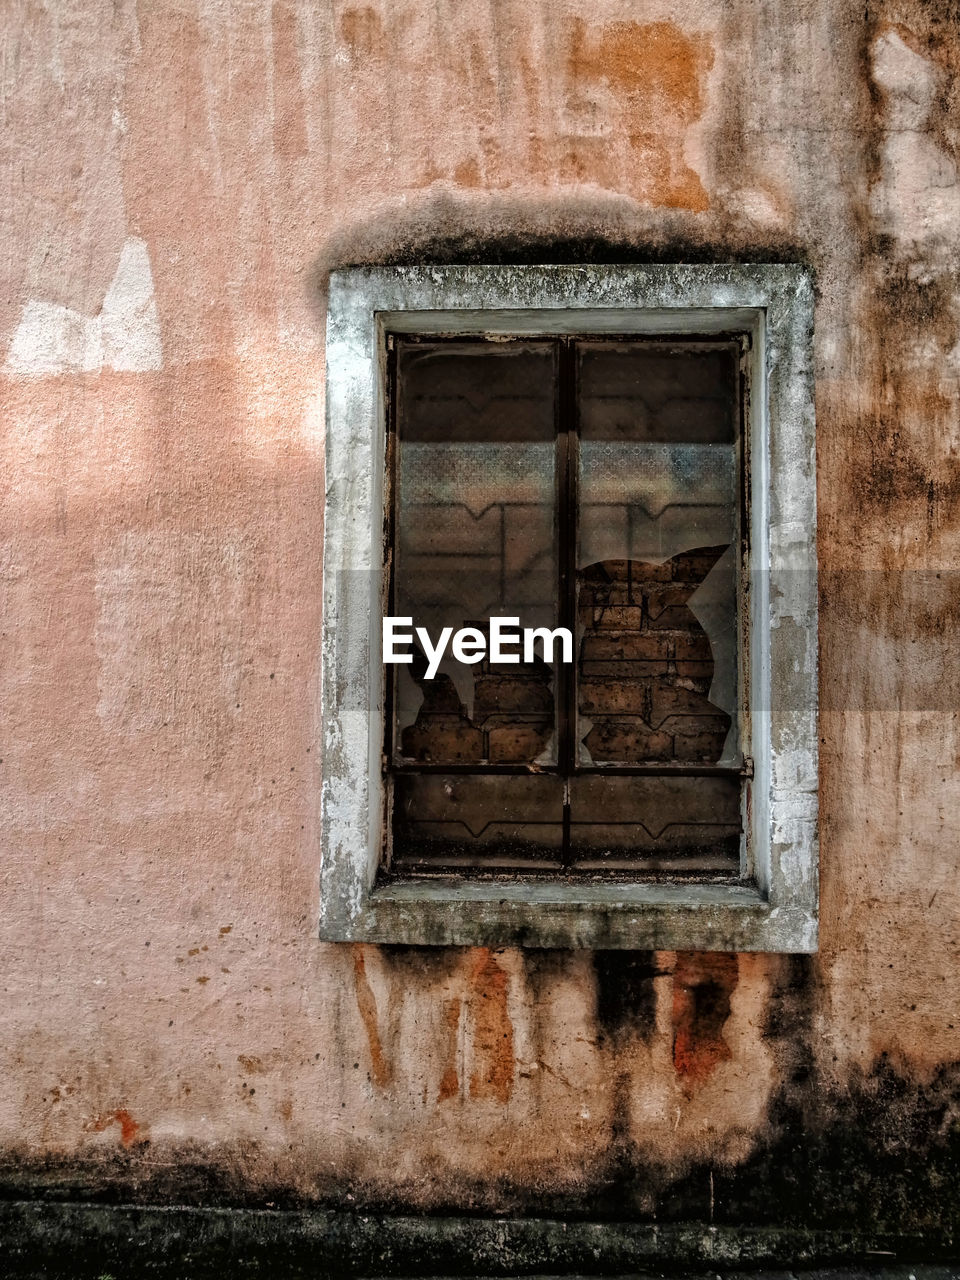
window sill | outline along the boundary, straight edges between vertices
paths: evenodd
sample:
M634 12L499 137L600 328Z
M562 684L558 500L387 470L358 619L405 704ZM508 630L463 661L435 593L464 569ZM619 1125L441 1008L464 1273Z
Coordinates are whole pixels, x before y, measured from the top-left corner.
M339 928L335 919L329 919L320 936L329 941L347 940L414 945L511 946L684 950L784 951L809 953L817 950L817 918L801 908L771 907L755 886L739 884L496 882L413 879L377 887L368 895L360 914Z

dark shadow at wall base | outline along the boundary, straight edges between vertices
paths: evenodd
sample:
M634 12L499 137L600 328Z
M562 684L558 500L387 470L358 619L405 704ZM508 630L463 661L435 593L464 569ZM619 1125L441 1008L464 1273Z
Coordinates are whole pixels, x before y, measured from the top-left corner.
M906 1270L895 1263L946 1262L954 1255L954 1242L945 1235L868 1236L856 1233L716 1226L694 1223L664 1225L523 1219L368 1215L316 1209L287 1211L62 1203L8 1202L0 1204L0 1259L7 1277L119 1277L128 1275L166 1277L366 1277L572 1275L734 1274L763 1268L818 1269L818 1279L871 1275L906 1280ZM952 1266L935 1268L923 1280L940 1280L959 1273Z

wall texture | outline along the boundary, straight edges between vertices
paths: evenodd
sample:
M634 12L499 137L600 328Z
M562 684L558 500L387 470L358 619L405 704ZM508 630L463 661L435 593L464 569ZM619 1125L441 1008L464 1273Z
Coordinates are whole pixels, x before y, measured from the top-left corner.
M302 2L280 0L8 0L2 63L2 610L0 1172L6 1191L256 1203L318 1203L759 1222L928 1226L959 1212L960 1074L956 812L960 812L960 701L952 635L960 608L954 564L960 547L960 184L960 14L953 0L565 0ZM332 266L389 261L576 261L803 260L818 278L816 346L821 570L822 948L816 957L351 948L316 942L324 289Z

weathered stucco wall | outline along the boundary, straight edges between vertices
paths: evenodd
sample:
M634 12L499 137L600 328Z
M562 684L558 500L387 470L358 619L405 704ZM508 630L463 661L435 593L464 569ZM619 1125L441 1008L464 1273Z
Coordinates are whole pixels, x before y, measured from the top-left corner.
M960 1048L956 815L960 808L955 626L960 382L958 13L953 3L754 0L512 0L488 4L25 0L11 5L2 49L4 276L0 297L2 388L3 985L0 1138L5 1187L123 1195L560 1211L752 1221L929 1223L956 1207ZM373 261L571 261L800 260L815 268L821 595L822 946L816 958L343 947L316 942L324 289L331 267Z

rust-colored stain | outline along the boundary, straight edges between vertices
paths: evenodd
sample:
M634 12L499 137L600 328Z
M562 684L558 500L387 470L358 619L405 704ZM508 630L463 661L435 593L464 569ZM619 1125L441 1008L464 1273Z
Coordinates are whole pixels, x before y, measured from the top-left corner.
M362 944L354 944L353 951L356 995L358 1007L366 1032L371 1060L371 1075L374 1083L381 1088L389 1084L392 1078L392 1065L384 1056L379 1030L376 1000L366 974L364 948Z
M444 1023L448 1033L447 1060L439 1087L438 1100L444 1101L459 1095L459 1078L457 1066L458 1033L461 1009L461 1002L459 998L447 1000L444 1011Z
M477 188L481 186L481 174L476 158L470 158L461 162L454 171L454 179L459 186L471 188Z
M365 57L371 56L381 48L383 43L383 32L380 14L370 6L346 9L342 14L339 25L339 33L342 39L351 49L353 53Z
M115 1111L101 1115L94 1120L89 1127L92 1132L101 1132L116 1122L120 1127L120 1141L125 1146L130 1146L137 1138L141 1126L132 1116L128 1110L122 1108Z
M705 103L704 81L715 60L711 40L703 33L686 33L673 22L616 22L596 30L579 18L574 21L567 62L573 84L588 95L599 86L608 88L617 98L622 116L618 133L626 135L637 162L635 193L652 204L701 212L709 208L709 199L698 174L682 159L685 131L702 115ZM616 185L616 175L604 171L610 166L613 149L609 137L581 137L574 139L568 163L578 177Z
M255 1055L246 1055L242 1054L237 1056L237 1060L245 1072L249 1074L263 1074L266 1069L261 1058Z
M470 1077L469 1092L472 1099L493 1098L502 1103L509 1101L513 1088L515 1061L513 1028L507 1005L507 975L488 948L478 950L471 974L472 995L470 1005L473 1022L473 1048L475 1065Z
M724 953L678 953L673 980L674 1069L689 1088L702 1084L718 1064L731 1058L731 1051L722 1033L730 1012L730 999L738 980L738 963L736 955Z

